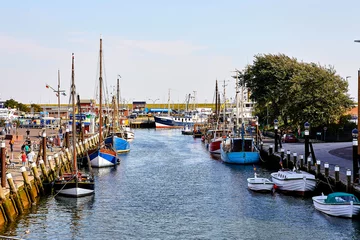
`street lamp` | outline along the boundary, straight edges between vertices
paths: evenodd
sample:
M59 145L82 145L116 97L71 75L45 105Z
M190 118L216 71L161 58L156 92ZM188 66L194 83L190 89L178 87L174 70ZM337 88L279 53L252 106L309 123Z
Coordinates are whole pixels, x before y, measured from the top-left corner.
M154 100L149 98L148 100L152 101L154 105L156 102L157 101L161 99L158 98Z
M60 70L58 70L58 85L57 90L50 86L51 85L46 84L46 88L50 88L51 89L55 92L58 99L58 117L60 122L60 94L64 96L66 96L65 90L60 90ZM59 124L60 126L60 123Z
M354 171L353 177L353 181L354 183L358 183L359 181L359 175L358 158L358 130L359 129L355 128L352 130L353 144L353 173Z
M305 122L304 125L305 131L305 135L309 135L309 131L310 125L308 122Z
M277 119L274 120L274 125L275 141L275 152L278 152L278 125L279 123Z

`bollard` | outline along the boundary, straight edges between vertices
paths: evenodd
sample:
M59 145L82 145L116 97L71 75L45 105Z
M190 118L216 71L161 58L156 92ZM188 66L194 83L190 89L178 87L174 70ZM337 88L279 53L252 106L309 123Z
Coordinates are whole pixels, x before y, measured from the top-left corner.
M280 154L281 162L283 162L284 158L285 153L284 155L284 150L282 147L280 150ZM284 168L288 168L286 161L285 160L285 164Z
M300 169L303 169L304 165L303 155L298 156L300 157Z
M24 213L23 212L23 206L18 195L17 189L14 183L11 173L7 173L6 176L10 189L10 193L11 191L10 197L14 198L15 204L20 214Z
M289 168L290 156L290 150L287 150L287 158L286 162L287 168Z
M42 154L43 152L42 159L44 159L45 162L46 160L46 148L47 150L46 145L47 145L46 142L47 141L46 136L46 131L44 130L42 134L42 139L43 137L42 142L43 147L42 150L43 148ZM44 163L45 165L46 167L46 162Z
M45 192L42 184L42 182L37 169L36 163L32 163L31 166L33 173L36 183L36 186L40 189L39 192L41 192L44 196Z
M272 155L273 153L273 145L270 145L269 148L269 155Z
M310 124L307 122L306 121L304 125L305 131L304 130L305 140L305 159L307 159L308 158L310 154L309 147L309 134Z
M329 164L326 162L324 165L325 173L325 177L328 178L329 176Z
M317 171L317 176L319 177L321 173L321 161L319 160L316 161Z
M340 168L337 164L334 169L335 173L335 183L336 185L340 182L340 178L339 171L340 173Z
M297 163L297 153L293 153L293 158L294 166L296 169Z
M32 205L35 205L36 203L36 199L33 193L31 184L28 178L26 167L21 167L20 170L22 174L24 180L25 186L25 188L24 188L27 193L30 197L30 198Z
M310 172L311 170L312 162L312 158L309 156L307 159L307 171Z
M347 182L347 188L346 188L348 193L349 193L353 192L350 190L352 190L351 179L351 170L349 169L348 168L346 172Z
M4 210L6 217L9 222L13 222L14 220L11 213L9 204L6 198L2 187L0 187L0 200L2 204L2 206Z
M55 174L54 165L51 160L52 160L52 156L48 156L48 162L50 170L49 181L52 182L55 178Z
M42 175L45 181L49 182L49 178L47 173L45 165L43 160L42 159L39 161L41 172L42 170Z
M1 151L0 149L1 153L1 169L4 169L4 171L1 171L1 185L2 187L6 187L6 170L5 172L6 168L6 148L5 141L2 141L1 144Z

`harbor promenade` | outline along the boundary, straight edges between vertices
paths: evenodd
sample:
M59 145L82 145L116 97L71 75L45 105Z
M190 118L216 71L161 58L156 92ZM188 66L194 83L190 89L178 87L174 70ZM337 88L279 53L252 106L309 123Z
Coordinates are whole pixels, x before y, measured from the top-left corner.
M352 153L352 142L312 142L314 152L316 159L321 161L321 165L322 171L324 168L324 163L328 163L329 165L330 176L334 176L334 170L335 166L340 166L340 179L345 182L346 178L346 170L348 169L352 170L353 166ZM293 158L293 153L297 153L298 162L300 155L305 155L305 145L302 141L297 143L282 143L282 148L284 151L286 156L288 149L291 154L291 158ZM275 146L274 138L265 137L264 142L264 149L267 151L270 145ZM281 150L279 145L278 150L279 154ZM305 158L304 163L305 165Z

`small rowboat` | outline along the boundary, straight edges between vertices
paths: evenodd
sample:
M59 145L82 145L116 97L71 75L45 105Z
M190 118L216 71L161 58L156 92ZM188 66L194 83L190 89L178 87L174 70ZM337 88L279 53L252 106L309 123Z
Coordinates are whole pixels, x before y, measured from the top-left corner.
M254 175L254 178L249 178L247 179L248 185L248 187L250 190L262 192L271 192L274 187L274 183L269 180L270 179L264 178L258 178L256 172Z

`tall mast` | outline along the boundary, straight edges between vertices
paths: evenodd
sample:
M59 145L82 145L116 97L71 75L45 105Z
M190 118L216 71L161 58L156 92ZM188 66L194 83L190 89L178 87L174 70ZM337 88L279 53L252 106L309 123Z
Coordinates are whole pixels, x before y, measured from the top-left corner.
M215 95L216 95L215 98L215 110L216 118L218 118L218 113L219 115L218 108L218 100L219 102L218 95L218 82L216 78L216 82Z
M102 127L103 123L102 116L102 38L100 38L100 50L99 54L100 58L100 66L99 83L99 89L100 93L99 98L99 141L98 145L100 146L100 145L102 141Z
M76 153L76 127L75 120L76 122L75 111L75 92L76 92L74 80L74 53L72 53L72 82L71 86L72 102L72 117L73 115L72 122L72 145L73 145L72 149L73 153L72 152L73 158L73 170L74 168L77 173Z
M168 116L170 116L170 88L168 91Z
M119 106L120 102L120 91L119 82L120 80L118 79L122 77L119 75L118 74L117 83L117 111L119 109L120 105Z
M58 112L59 124L60 126L60 70L58 70L58 89L57 93L58 101Z
M238 75L239 77L239 72L236 72L236 131L238 131L239 121L239 80ZM242 112L242 107L241 108L241 114ZM242 92L241 95L243 94ZM243 119L242 122L243 124ZM242 101L241 104L242 105Z
M224 80L224 85L223 83L224 90L223 90L224 92L223 93L224 97L223 95L224 100L224 104L223 115L224 129L226 129L226 101L225 88L227 85L225 83L226 80Z

